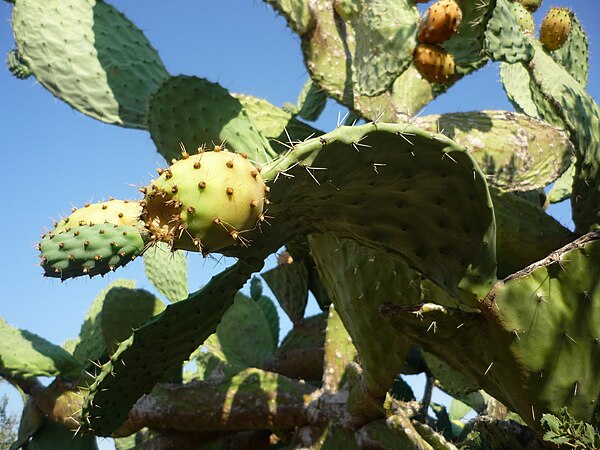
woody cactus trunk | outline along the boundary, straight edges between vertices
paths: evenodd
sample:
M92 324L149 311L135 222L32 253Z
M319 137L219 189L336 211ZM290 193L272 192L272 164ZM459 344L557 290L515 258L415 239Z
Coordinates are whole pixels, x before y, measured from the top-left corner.
M147 276L170 304L122 279L109 285L93 302L79 336L64 348L0 322L0 375L28 394L18 438L11 448L96 448L95 436L113 436L118 449L311 448L359 449L552 448L562 445L596 446L600 392L600 149L600 109L586 91L588 65L587 38L574 13L557 7L544 20L538 41L531 13L541 1L441 0L419 11L414 0L266 0L297 34L310 78L295 105L281 109L262 99L232 92L200 76L171 75L146 37L123 13L101 0L15 0L12 19L16 48L9 56L9 69L20 78L30 76L75 109L102 122L148 131L159 153L169 162L142 190L137 200L112 200L79 208L44 235L39 245L43 275L63 279L107 274L143 255ZM414 117L429 102L490 61L499 62L502 84L516 111L485 111ZM231 255L238 260L196 292L188 293L185 252ZM294 325L280 344L278 310L254 275L249 296L239 292L270 256L285 246L278 265L260 275ZM329 97L346 106L355 120L326 133L311 127ZM576 231L569 231L545 212L546 205L570 197ZM425 373L426 393L418 402L402 375ZM429 404L433 385L456 398L449 406ZM304 318L309 292L324 312ZM41 375L55 378L46 388L38 381ZM461 420L473 408L475 418Z

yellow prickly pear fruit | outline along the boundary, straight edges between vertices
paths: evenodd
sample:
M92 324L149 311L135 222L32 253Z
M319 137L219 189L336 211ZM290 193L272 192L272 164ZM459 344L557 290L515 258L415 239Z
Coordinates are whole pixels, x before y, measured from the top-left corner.
M551 8L543 20L540 29L540 40L542 43L548 50L553 51L561 48L568 38L572 28L571 11L566 8Z
M447 40L457 31L462 19L462 12L455 0L440 0L429 7L423 16L420 23L418 33L418 41L421 43L428 43L433 44L443 42Z
M142 208L139 201L116 200L113 199L106 202L101 202L93 204L87 204L82 208L76 209L74 208L71 215L57 222L52 233L59 233L63 231L67 231L74 227L88 225L109 223L121 226L135 226L140 219Z
M218 146L212 151L201 151L195 155L184 154L183 159L174 162L167 170L159 170L160 176L144 189L145 193L144 210L142 218L153 239L171 244L172 248L194 251L200 251L205 254L237 243L249 244L243 237L243 233L252 230L264 219L263 210L267 188L260 175L260 171L243 155L230 152Z
M434 44L419 44L415 50L413 58L414 64L421 75L428 81L438 83L444 83L450 81L453 77L455 73L455 65L453 56L438 45Z

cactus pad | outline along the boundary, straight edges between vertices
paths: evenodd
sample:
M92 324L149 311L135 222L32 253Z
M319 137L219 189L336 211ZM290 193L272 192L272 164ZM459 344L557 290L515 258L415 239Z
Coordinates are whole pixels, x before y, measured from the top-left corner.
M543 19L540 30L540 40L542 43L548 50L552 51L559 50L567 40L572 29L571 12L568 8L552 8Z
M141 31L130 21L113 7L103 1L89 0L51 0L45 1L25 0L17 2L13 11L13 28L16 42L22 58L41 84L62 100L81 112L104 122L135 128L144 128L148 100L168 74L158 54Z
M99 274L103 275L130 262L143 251L145 244L144 239L139 228L132 226L120 226L112 224L93 224L78 226L58 233L45 235L39 245L42 263L46 276L64 279L85 275L93 276Z
M146 195L143 219L154 240L167 242L175 249L182 249L207 253L238 243L248 246L242 234L255 228L262 217L267 188L263 182L258 169L242 155L222 150L217 146L213 152L201 152L191 156L184 152L184 158L176 162L167 169L145 189Z
M181 156L181 146L193 151L206 144L218 145L224 143L234 151L247 153L253 161L263 161L275 155L268 141L256 128L252 120L246 112L241 102L220 85L201 78L186 76L174 76L165 81L151 99L148 114L148 129L159 152L169 161Z
M569 167L573 160L575 151L567 133L539 120L517 113L501 111L482 111L478 112L452 113L419 117L414 120L416 125L433 132L439 130L457 143L466 147L486 175L489 184L507 191L527 191L545 187L557 179L559 175Z
M4 373L10 376L17 376L25 378L40 376L55 376L60 375L77 377L81 371L81 367L73 357L65 350L59 346L53 344L37 335L24 330L16 329L8 324L0 317L0 374Z

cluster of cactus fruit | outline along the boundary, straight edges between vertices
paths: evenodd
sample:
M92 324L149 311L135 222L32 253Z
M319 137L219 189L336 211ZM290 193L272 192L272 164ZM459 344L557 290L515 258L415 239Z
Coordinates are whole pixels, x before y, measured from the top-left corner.
M120 12L101 0L15 0L12 22L17 49L8 55L9 68L19 79L33 74L40 83L80 112L107 123L148 130L160 154L173 163L141 190L142 200L111 200L76 209L42 237L39 247L44 274L62 279L106 274L143 255L148 278L172 304L168 305L128 281L115 281L93 302L79 337L61 347L0 321L0 375L28 394L18 438L11 450L49 448L95 449L95 436L113 436L118 449L215 449L219 448L408 449L593 448L599 424L600 376L596 362L600 356L600 231L600 109L586 91L588 60L586 36L573 12L554 7L542 23L538 42L531 14L542 0L439 0L420 17L415 0L266 0L299 36L310 78L296 105L282 109L252 96L233 94L206 79L170 75L143 33ZM517 112L491 111L412 117L417 110L490 60L501 62L502 83ZM238 261L196 292L188 293L185 251L235 256ZM305 122L317 119L328 97L338 100L365 123L323 133ZM239 290L284 245L276 267L261 274L294 327L279 345L279 318L273 300L263 294L259 277L252 278L249 298ZM574 233L546 214L544 205L572 198ZM418 403L402 375L425 373L426 393ZM456 398L447 408L430 402L434 385ZM303 317L310 292L323 310L317 317ZM46 388L36 378L43 376L56 377ZM52 63L68 71L49 66L47 52L57 53ZM475 419L462 419L474 409Z

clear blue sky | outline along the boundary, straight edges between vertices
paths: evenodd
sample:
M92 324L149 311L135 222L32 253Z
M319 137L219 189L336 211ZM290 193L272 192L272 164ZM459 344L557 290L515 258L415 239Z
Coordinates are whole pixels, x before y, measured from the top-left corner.
M81 206L86 202L115 198L139 198L135 186L143 185L153 177L155 168L164 165L147 132L107 125L82 115L54 97L32 78L24 81L16 80L6 69L0 69L0 108L3 164L0 186L5 195L0 232L0 315L12 325L35 332L56 343L77 335L87 309L94 296L112 280L122 277L137 279L139 287L153 289L145 279L142 261L137 261L105 278L78 279L63 283L42 278L35 246L44 227L51 227L53 219L68 214L72 205ZM110 1L141 28L158 51L170 73L201 76L220 83L228 89L264 98L279 106L286 102L294 102L308 75L302 61L299 39L288 30L283 19L258 0L229 0L168 2L155 0L134 1L114 0ZM491 65L459 82L445 95L427 107L423 114L486 109L511 109L500 84L497 65ZM589 36L592 59L588 89L596 101L600 100L600 60L592 58L600 53L600 0L565 0L561 2L546 0L536 16L537 24L550 5L571 7L577 14ZM190 254L190 289L195 290L212 275L222 270L224 265ZM0 1L0 53L5 55L14 45L10 23L12 5ZM344 114L343 108L331 102L317 126L328 131L336 126L338 113ZM555 213L563 224L569 220L569 211L562 207Z

